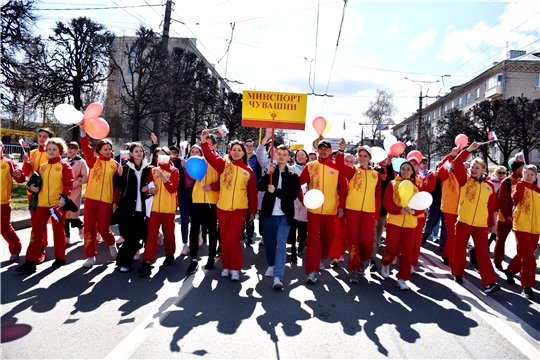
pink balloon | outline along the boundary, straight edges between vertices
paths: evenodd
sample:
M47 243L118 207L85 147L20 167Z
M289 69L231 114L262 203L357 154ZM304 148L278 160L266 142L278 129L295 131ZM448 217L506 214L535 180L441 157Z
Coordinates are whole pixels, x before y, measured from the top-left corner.
M460 134L456 136L455 141L456 146L460 148L460 149L465 147L468 143L469 142L468 137L464 134Z
M108 136L110 130L109 125L105 119L101 118L85 120L84 125L85 130L88 135L89 136L95 139L100 140Z
M316 117L313 121L313 126L318 135L321 136L324 131L326 127L326 120L322 117Z
M407 161L415 160L418 164L420 164L423 158L423 156L420 151L416 150L412 151L407 154Z
M103 106L96 102L95 103L91 103L86 109L84 113L84 118L85 120L96 119L102 114L103 110Z
M406 145L402 142L398 141L390 146L390 148L389 155L394 156L398 156L402 154L405 150L406 149Z

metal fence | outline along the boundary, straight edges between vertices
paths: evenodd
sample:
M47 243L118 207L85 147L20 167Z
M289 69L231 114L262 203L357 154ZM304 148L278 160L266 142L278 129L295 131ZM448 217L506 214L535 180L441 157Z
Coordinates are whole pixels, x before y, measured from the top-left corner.
M23 160L23 155L24 153L22 148L20 144L5 144L4 147L4 156L11 158L18 161L18 162L22 162ZM30 147L25 147L26 154L30 151Z

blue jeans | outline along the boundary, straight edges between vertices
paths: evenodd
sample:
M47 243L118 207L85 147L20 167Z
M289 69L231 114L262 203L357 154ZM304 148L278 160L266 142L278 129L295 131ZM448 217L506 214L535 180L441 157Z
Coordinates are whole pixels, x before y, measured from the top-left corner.
M290 226L286 216L274 216L268 217L262 216L264 245L268 266L274 266L274 276L281 280L283 279L286 259L286 244Z
M441 226L440 240L439 242L440 246L444 246L447 238L446 226L444 220L443 214L440 210L440 205L432 204L429 209L428 215L426 221L423 233L426 235L431 235L433 231L438 225L441 220L442 222Z

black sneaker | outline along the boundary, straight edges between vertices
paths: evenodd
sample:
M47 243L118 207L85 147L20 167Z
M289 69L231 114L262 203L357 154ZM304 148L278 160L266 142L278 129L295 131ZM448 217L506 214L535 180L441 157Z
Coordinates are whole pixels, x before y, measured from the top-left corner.
M442 257L443 263L444 265L448 266L449 264L449 259L444 257Z
M207 270L211 270L214 269L215 264L215 260L212 258L208 258L208 260L205 266L203 267Z
M35 272L36 270L36 264L32 262L26 261L26 262L16 268L15 269L16 272L24 273L28 273Z
M248 246L253 244L253 242L252 237L248 237L250 236L246 237L246 242L245 242Z
M174 262L174 255L166 255L165 259L163 263L164 266L168 266L173 264Z
M426 243L429 236L430 235L423 234L422 237L422 244L425 244Z
M535 296L533 291L531 287L525 287L523 290L522 295L526 298L533 301L535 300Z
M376 273L378 269L377 265L375 261L376 260L370 260L369 269L371 273Z
M138 273L140 273L144 275L151 275L151 269L152 267L150 263L145 261L141 265L138 269Z
M500 285L496 283L492 283L485 286L484 291L486 293L492 293L500 290Z
M291 263L296 264L297 264L298 260L297 261L297 256L292 256L291 254Z
M192 260L191 259L190 264L187 270L187 274L194 274L199 268L198 262L194 260Z
M507 283L513 285L515 285L514 274L507 269L505 269L504 272L507 278Z
M58 268L66 264L66 260L65 259L63 260L56 258L52 265L51 266L51 267L56 268Z
M457 283L461 285L463 284L463 277L461 276L456 275L455 274L454 279L456 282Z
M501 263L496 263L494 264L496 269L500 271L503 271L503 268Z
M476 252L475 248L471 248L469 252L469 254L471 265L472 263L477 270L478 267L476 253Z

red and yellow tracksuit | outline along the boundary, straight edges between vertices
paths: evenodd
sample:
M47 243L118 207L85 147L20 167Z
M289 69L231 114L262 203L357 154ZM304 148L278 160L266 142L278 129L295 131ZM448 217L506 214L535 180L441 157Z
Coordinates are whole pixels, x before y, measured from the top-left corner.
M2 184L0 187L0 233L8 243L10 254L19 254L21 250L21 242L16 232L11 223L11 214L12 208L10 203L13 184L14 179L17 183L21 183L25 181L25 177L22 172L18 177L14 177L14 171L19 169L17 163L1 155L0 158L0 183Z
M29 162L24 162L22 167L22 171L26 177L30 177L34 172L38 172L41 164L47 163L49 159L47 151L43 146L38 148L30 151L28 155L29 157ZM47 247L48 243L48 234L46 230L43 234L42 243L43 247ZM30 204L32 193L28 190L28 201ZM34 215L34 211L30 209L31 223ZM43 254L46 255L46 253Z
M422 238L423 230L425 224L426 218L426 211L422 211L418 217L418 221L417 226L415 230L413 251L411 263L412 266L417 266L418 264L422 242ZM431 174L426 178L422 176L417 173L415 178L417 187L419 191L431 192L435 190L436 182L436 177Z
M36 263L38 262L42 253L41 235L47 231L47 223L51 215L50 209L58 205L59 201L61 195L69 196L71 192L74 179L73 171L69 165L58 157L49 161L41 165L38 171L42 179L42 187L38 195L37 207L34 213L32 224L32 230L29 244L26 255L26 261ZM52 225L54 237L54 248L55 258L61 260L65 260L66 256L66 246L64 229L65 211L61 209L57 209L60 216L58 221L52 219Z
M466 263L466 254L467 244L470 236L472 236L476 252L478 265L483 287L496 282L496 275L489 257L488 240L488 229L492 227L494 223L493 214L497 206L497 199L493 185L490 181L483 177L479 179L474 178L467 174L463 162L470 154L467 150L463 150L454 161L454 168L456 177L461 188L456 229L456 235L454 249L454 262L452 268L453 274L457 276L463 276Z
M205 141L202 145L204 157L208 162L220 175L220 189L219 198L217 202L217 214L220 230L220 236L222 255L222 263L223 269L238 270L242 269L243 259L241 240L242 233L245 223L249 208L249 213L255 215L257 212L257 186L254 174L252 170L243 160L235 161L230 157L226 160L211 151L210 147Z
M411 265L413 253L414 239L416 228L418 224L418 218L424 211L414 211L414 214L407 213L401 214L402 207L401 200L398 189L402 181L412 181L412 179L406 179L398 176L389 183L384 194L383 205L387 211L386 244L382 259L382 264L386 266L390 265L396 256L400 254L399 265L398 279L409 280L411 275ZM419 192L417 186L413 187L413 195Z
M84 248L86 257L92 257L97 255L97 231L101 235L103 240L107 245L111 246L115 244L114 234L110 229L110 220L112 212L112 205L114 197L114 182L116 174L120 165L111 158L106 158L101 155L97 156L94 154L94 150L89 143L88 136L80 137L81 146L85 159L90 170L85 196L84 227Z
M176 248L174 228L175 228L175 218L177 207L177 190L180 177L178 169L173 166L169 163L152 169L148 177L148 183L153 182L158 190L153 199L151 214L147 221L148 227L148 234L142 260L151 262L155 261L158 248L158 238L160 226L161 226L164 237L165 255L174 255ZM168 180L166 181L156 174L158 170L162 172Z
M343 174L348 181L348 193L345 205L345 215L347 227L347 233L349 237L349 270L357 270L361 268L361 262L369 260L373 249L374 226L379 215L381 199L381 186L380 175L371 168L364 169L361 165L352 166L344 164L344 153L337 152L336 161L337 167Z
M513 228L517 244L517 254L511 261L507 269L514 274L521 272L521 285L524 287L534 287L535 283L536 261L534 253L538 245L540 234L540 187L521 181L516 184L512 196L513 201L516 207L513 214Z
M334 236L336 216L339 208L345 209L345 200L347 197L347 180L339 170L333 160L330 157L326 159L320 159L307 163L301 172L300 179L301 184L308 184L308 189L319 189L324 195L324 201L322 206L316 209L307 209L308 221L307 220L308 235L308 240L309 245L306 249L305 264L305 270L306 274L319 271L319 261L327 258L331 247Z
M513 201L511 195L513 190L520 179L513 173L508 179L504 179L500 184L498 196L498 204L499 210L497 218L496 243L493 254L493 263L500 263L504 260L505 244L507 238L512 228L512 222L507 222L506 219L512 216ZM510 192L508 189L507 181L510 181L511 185Z
M447 240L444 246L442 256L448 259L450 267L453 265L454 252L456 229L460 192L461 188L453 170L447 169L444 165L446 161L452 162L453 155L449 154L441 162L439 168L438 176L441 180L442 186L441 211L443 212L444 219L447 231Z

